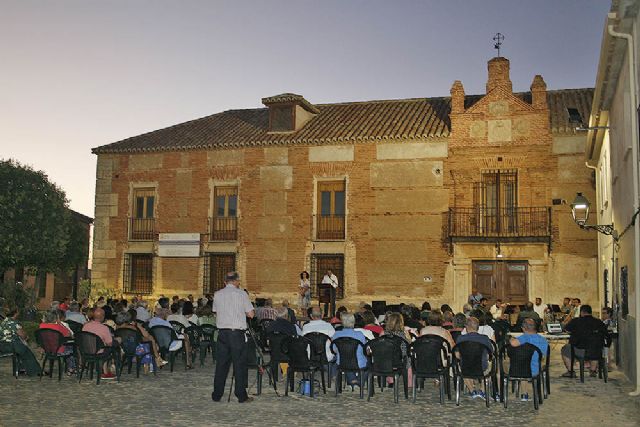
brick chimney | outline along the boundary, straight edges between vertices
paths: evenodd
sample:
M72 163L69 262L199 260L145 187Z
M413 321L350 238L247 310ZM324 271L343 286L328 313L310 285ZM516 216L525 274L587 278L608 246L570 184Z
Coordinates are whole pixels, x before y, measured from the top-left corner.
M512 92L512 83L509 76L510 70L510 65L508 59L501 57L495 57L488 62L488 80L486 86L486 93L488 93L494 89L500 87L507 89L510 92Z
M465 109L464 106L465 94L463 86L460 80L456 80L453 84L450 91L451 97L451 113L463 113Z
M534 78L530 88L532 95L532 106L537 109L544 109L548 107L546 93L547 87L545 82L541 75L536 75Z

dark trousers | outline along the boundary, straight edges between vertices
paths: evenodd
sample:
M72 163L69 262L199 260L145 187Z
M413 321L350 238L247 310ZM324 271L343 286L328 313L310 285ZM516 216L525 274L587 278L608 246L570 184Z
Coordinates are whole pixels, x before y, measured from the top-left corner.
M221 399L224 394L226 381L231 363L233 365L235 380L234 394L240 402L246 400L248 396L246 389L248 385L247 348L244 331L236 330L219 330L218 339L216 345L216 367L214 379L214 389L212 397L216 401Z
M30 348L18 340L17 340L12 343L0 343L0 351L8 353L12 352L12 351L16 353L20 366L25 369L28 376L36 376L40 371L40 367L36 358Z
M336 290L333 286L329 286L330 294L330 303L325 303L324 306L324 317L329 317L329 304L330 306L330 317L334 317L336 312Z

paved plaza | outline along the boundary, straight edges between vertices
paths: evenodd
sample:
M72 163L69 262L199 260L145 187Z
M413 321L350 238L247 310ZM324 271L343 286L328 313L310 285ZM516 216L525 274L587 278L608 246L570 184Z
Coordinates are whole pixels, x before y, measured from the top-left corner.
M68 376L60 382L55 379L12 378L10 371L10 360L0 360L0 382L2 389L0 400L0 426L48 425L54 423L66 425L114 425L118 426L165 425L195 426L214 425L229 426L260 425L265 426L304 425L315 421L315 425L464 425L516 425L524 423L529 425L636 426L640 423L640 399L626 396L633 387L617 371L611 372L609 383L587 377L585 383L558 377L563 372L556 347L552 367L552 394L536 413L531 402L512 401L506 411L501 404L492 403L490 410L485 408L483 400L464 398L458 408L452 400L442 406L438 403L437 388L430 385L419 395L416 405L401 398L400 403L394 404L391 390L375 394L370 403L359 399L359 392L348 390L336 399L333 390L314 399L293 394L279 397L265 383L264 392L250 404L239 404L233 396L230 403L214 403L210 399L214 366L209 358L206 366L185 372L181 361L177 361L175 372L171 373L165 367L157 376L141 374L140 380L124 372L121 382L103 381L99 386L87 379L80 384ZM255 371L249 371L250 394L255 393Z

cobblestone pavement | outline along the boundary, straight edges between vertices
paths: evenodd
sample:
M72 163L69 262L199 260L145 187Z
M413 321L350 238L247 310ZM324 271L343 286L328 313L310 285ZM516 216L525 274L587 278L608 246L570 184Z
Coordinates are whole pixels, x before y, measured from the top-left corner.
M419 396L416 404L401 398L399 404L394 404L391 390L376 394L369 403L359 399L359 392L348 390L336 399L333 390L314 399L293 394L279 397L265 384L263 394L248 404L239 404L232 395L231 402L211 402L213 367L210 358L206 366L184 372L181 361L177 361L174 373L165 368L157 376L141 374L140 378L124 373L121 382L103 381L99 386L85 378L81 384L69 377L38 380L22 376L17 381L10 374L10 360L0 359L0 426L46 425L56 423L67 425L164 425L196 426L205 425L300 425L315 421L328 425L497 425L514 425L521 424L553 426L579 425L584 426L599 425L636 426L640 424L640 399L626 396L632 387L618 371L611 372L608 384L587 376L585 385L576 380L558 378L563 371L559 357L559 349L555 350L552 366L552 393L538 411L534 411L532 402L511 401L508 409L494 402L488 410L480 399L464 398L458 408L452 400L441 406L438 402L437 389L429 385ZM255 393L255 371L250 371L250 393Z

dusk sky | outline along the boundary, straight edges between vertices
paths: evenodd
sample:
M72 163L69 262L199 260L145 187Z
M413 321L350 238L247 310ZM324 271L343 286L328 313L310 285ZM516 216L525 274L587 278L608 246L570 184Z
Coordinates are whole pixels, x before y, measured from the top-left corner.
M307 1L83 0L0 0L0 158L13 158L43 171L66 192L72 209L93 217L96 158L90 148L228 109L260 107L260 98L288 91L301 94L312 103L320 103L416 97L448 96L453 80L462 80L467 94L485 93L486 62L495 55L492 38L497 31L506 35L501 54L510 60L514 91L527 91L535 74L542 74L549 89L593 87L605 18L611 2L604 0L470 1L388 1L340 0Z

